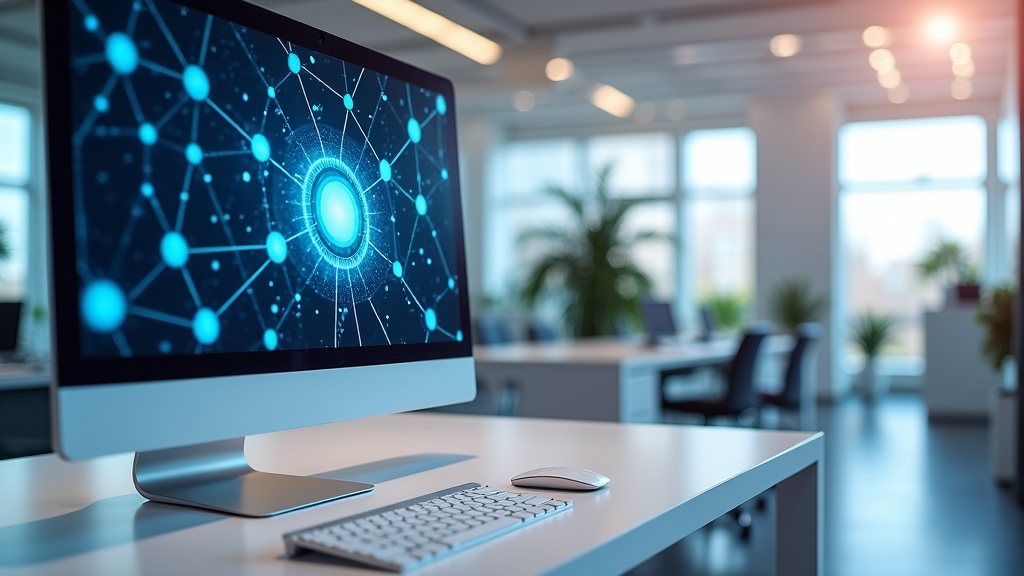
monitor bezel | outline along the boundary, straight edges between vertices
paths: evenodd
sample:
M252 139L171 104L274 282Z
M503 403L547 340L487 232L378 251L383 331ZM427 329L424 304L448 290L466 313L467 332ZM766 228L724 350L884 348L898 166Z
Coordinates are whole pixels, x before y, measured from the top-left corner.
M73 156L72 143L70 20L71 7L69 2L43 2L44 92L47 120L48 204L51 230L50 259L52 278L51 300L55 384L60 387L144 382L360 367L472 356L472 351L461 192L458 177L450 179L456 261L456 273L462 341L403 344L399 345L217 353L182 355L99 358L82 357L81 339L84 335L80 319L80 279L76 266L75 212L72 170L67 170ZM301 47L375 71L445 96L452 121L446 123L446 139L457 151L456 108L452 81L243 0L223 0L209 4L194 0L170 0L178 4L290 42ZM459 175L458 154L450 155L450 173Z

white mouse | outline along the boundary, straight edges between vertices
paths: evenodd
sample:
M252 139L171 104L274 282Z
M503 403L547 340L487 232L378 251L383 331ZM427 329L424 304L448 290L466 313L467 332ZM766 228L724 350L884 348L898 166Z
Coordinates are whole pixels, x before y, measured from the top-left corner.
M566 467L552 467L533 470L520 474L512 478L511 482L514 486L536 488L584 491L595 490L603 487L609 483L610 479L603 475L590 470Z

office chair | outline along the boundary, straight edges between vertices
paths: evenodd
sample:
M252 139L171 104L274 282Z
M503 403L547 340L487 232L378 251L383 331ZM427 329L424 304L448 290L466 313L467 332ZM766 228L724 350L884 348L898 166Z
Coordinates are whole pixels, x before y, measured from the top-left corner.
M531 320L527 328L527 339L531 342L553 342L559 339L554 329L546 323L535 319Z
M757 322L748 327L743 336L737 351L726 371L725 392L720 398L712 400L694 400L678 401L667 398L664 378L662 382L662 408L664 412L679 412L697 414L704 418L705 423L716 417L730 416L738 419L741 414L758 407L757 398L753 384L758 353L765 338L773 332L773 326L767 322Z
M798 414L801 410L802 390L802 385L811 358L822 333L822 326L816 323L805 323L799 325L796 330L796 341L789 357L782 390L776 394L759 394L761 409L766 405L774 406L781 410L795 410Z

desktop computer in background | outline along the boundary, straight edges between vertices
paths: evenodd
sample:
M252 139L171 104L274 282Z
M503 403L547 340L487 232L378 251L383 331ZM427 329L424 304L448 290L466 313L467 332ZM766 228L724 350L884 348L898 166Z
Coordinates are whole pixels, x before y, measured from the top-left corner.
M475 394L452 85L447 80L240 0L58 0L43 2L53 309L55 446L68 460L135 451L135 486L149 499L263 517L369 489L370 485L255 472L246 464L242 448L246 435L469 401Z

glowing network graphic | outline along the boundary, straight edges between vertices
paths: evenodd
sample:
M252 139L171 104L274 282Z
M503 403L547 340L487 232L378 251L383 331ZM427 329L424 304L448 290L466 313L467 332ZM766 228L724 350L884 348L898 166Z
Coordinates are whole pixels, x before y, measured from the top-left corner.
M379 345L461 339L452 197L446 158L448 106L444 96L163 0L90 3L73 0L72 35L75 230L84 356L126 356Z

